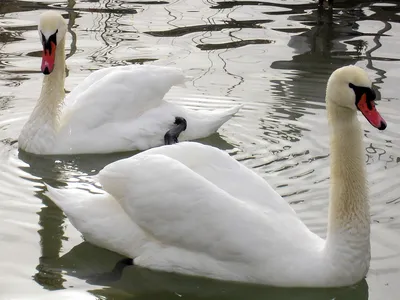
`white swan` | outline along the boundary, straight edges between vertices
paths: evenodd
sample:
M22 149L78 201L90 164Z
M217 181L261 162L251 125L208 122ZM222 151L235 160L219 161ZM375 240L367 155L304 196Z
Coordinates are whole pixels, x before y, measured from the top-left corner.
M331 127L331 183L328 230L326 241L310 231L287 203L263 179L219 149L191 142L187 142L151 149L129 158L112 163L104 168L98 175L106 194L92 195L76 190L58 190L49 187L49 196L66 214L72 223L83 235L87 241L134 259L134 264L152 269L208 277L222 280L237 281L289 287L329 287L351 285L361 280L369 270L370 254L370 219L361 127L357 117L357 109L361 111L371 124L383 131L387 125L374 107L375 96L366 73L356 66L347 66L334 71L328 82L326 99L328 115Z
M43 45L42 72L47 74L44 78L40 97L29 119L23 128L18 140L20 149L37 154L57 154L102 153L136 150L143 150L164 144L164 136L170 129L175 130L170 142L172 142L186 126L179 127L179 120L187 121L187 129L179 137L183 140L191 140L205 137L213 133L239 110L242 105L238 105L226 110L202 111L189 110L163 100L164 96L173 85L183 84L185 80L181 70L175 68L146 65L135 65L105 68L92 73L64 99L65 61L65 36L67 28L64 18L58 12L48 11L41 15L38 30Z

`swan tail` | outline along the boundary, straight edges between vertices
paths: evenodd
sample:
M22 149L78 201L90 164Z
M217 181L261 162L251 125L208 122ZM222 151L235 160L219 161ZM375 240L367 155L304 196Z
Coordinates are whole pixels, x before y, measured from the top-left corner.
M56 189L46 184L47 188L45 195L51 199L64 213L68 218L74 227L83 234L85 235L90 229L91 220L96 220L104 218L106 208L105 205L100 205L105 201L101 201L104 195L100 194L89 194L89 193L79 189Z
M66 189L61 190L52 187L47 184L45 184L47 188L45 195L49 198L68 216L74 217L75 212L84 207L83 203L85 199L83 196L85 192L77 189L72 190Z
M98 246L121 254L130 257L132 254L132 249L138 245L134 245L135 237L137 242L143 238L140 231L130 219L115 199L110 194L93 194L83 190L75 189L57 189L47 185L47 190L46 194L65 214L71 223L84 237L89 242Z
M187 126L186 131L182 132L181 139L184 140L190 140L202 138L206 137L216 132L219 128L236 114L243 106L243 103L232 107L228 109L219 109L211 111L188 111L187 116Z

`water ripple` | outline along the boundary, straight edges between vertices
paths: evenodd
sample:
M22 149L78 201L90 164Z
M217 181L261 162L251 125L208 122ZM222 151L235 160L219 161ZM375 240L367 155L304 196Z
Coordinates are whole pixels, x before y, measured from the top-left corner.
M0 270L7 275L7 280L0 279L0 290L7 295L20 292L8 282L14 280L30 294L47 295L47 290L71 287L91 291L99 297L110 299L124 299L132 294L139 299L157 291L157 299L168 298L172 291L197 299L201 295L221 300L221 289L229 299L261 298L302 299L397 299L400 249L398 244L400 223L400 188L396 181L400 170L400 134L397 129L400 122L398 87L400 70L398 49L400 26L399 2L393 1L376 2L371 0L339 1L332 11L318 9L315 1L302 0L240 1L208 1L192 0L158 1L105 0L93 1L31 1L3 0L0 6L0 142L0 185L0 238L6 242L0 250ZM366 281L347 289L299 290L243 288L214 284L141 270L129 270L122 281L104 288L87 283L90 274L109 268L120 257L85 243L60 210L43 195L46 183L56 186L69 186L97 193L100 189L93 177L108 163L136 153L106 155L56 156L41 157L18 151L16 140L39 95L42 77L40 70L41 46L37 38L36 25L40 11L51 8L60 11L68 21L66 91L70 91L94 70L110 66L138 63L176 66L182 68L190 78L186 88L174 88L167 94L166 99L193 109L227 108L236 103L244 103L243 109L214 135L199 142L219 147L267 180L292 206L311 230L324 237L326 233L330 181L329 130L326 118L325 93L327 80L334 69L349 64L355 64L366 69L371 77L379 99L377 108L388 123L388 129L379 133L360 116L364 132L365 158L369 180L372 226L372 257L371 270ZM18 255L18 261L8 262Z

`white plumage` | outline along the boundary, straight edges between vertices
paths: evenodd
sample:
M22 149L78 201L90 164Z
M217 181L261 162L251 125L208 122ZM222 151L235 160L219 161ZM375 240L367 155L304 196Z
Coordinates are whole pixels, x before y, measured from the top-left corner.
M189 140L203 138L215 132L240 109L242 105L236 105L228 109L204 110L190 110L162 99L172 86L185 84L185 77L181 70L176 68L151 65L134 65L106 68L94 72L73 90L64 100L65 58L64 50L66 26L61 14L51 11L42 15L38 31L50 37L55 34L58 40L56 49L54 70L44 77L42 91L37 104L19 137L19 147L28 152L39 154L105 153L136 150L143 150L164 144L164 134L173 127L176 116L187 120L187 129L180 136L180 140Z
M66 214L73 224L89 242L133 258L136 265L152 269L207 277L224 280L247 282L290 287L329 287L351 285L361 280L368 271L370 259L370 234L368 198L361 128L357 118L358 101L370 101L370 106L362 106L363 112L381 130L387 126L372 104L374 95L370 93L371 83L363 70L354 66L348 66L334 71L328 83L326 101L331 128L331 192L327 240L323 239L310 231L285 201L263 179L219 149L197 143L187 142L150 149L135 156L112 163L104 168L97 176L106 194L90 195L81 190L59 190L49 187L49 196ZM365 91L361 98L358 91Z
M265 266L265 257L270 249L272 253L286 248L286 243L296 239L315 242L322 249L322 240L312 234L299 219L291 208L264 180L218 149L196 143L184 142L176 145L159 147L139 154L131 158L118 161L107 166L99 173L99 180L108 195L98 195L89 197L84 191L58 191L49 187L51 198L66 212L74 226L80 230L88 241L130 257L135 257L135 264L159 270L182 272L186 274L208 276L219 279L257 282L280 269L282 263L291 263L289 259L279 259L283 253L279 251L279 256L269 261L267 274L263 274ZM302 252L304 256L313 257L305 243L286 250L289 257L293 257L293 251ZM291 273L288 268L287 277ZM273 283L281 285L279 281ZM90 211L84 208L91 207Z

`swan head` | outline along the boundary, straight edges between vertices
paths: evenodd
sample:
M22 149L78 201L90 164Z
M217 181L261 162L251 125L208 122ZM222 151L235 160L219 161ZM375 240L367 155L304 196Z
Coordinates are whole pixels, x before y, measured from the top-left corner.
M65 20L59 12L53 11L47 11L41 15L39 24L38 29L39 36L43 46L42 62L41 67L41 71L46 75L50 74L53 71L55 63L55 55L57 46L64 38L67 31L67 25Z
M364 70L354 65L342 67L333 72L328 81L326 102L330 103L356 111L360 111L369 122L373 126L383 131L387 126L385 121L378 112L375 106L375 101L376 95L372 87L372 83L367 74Z

